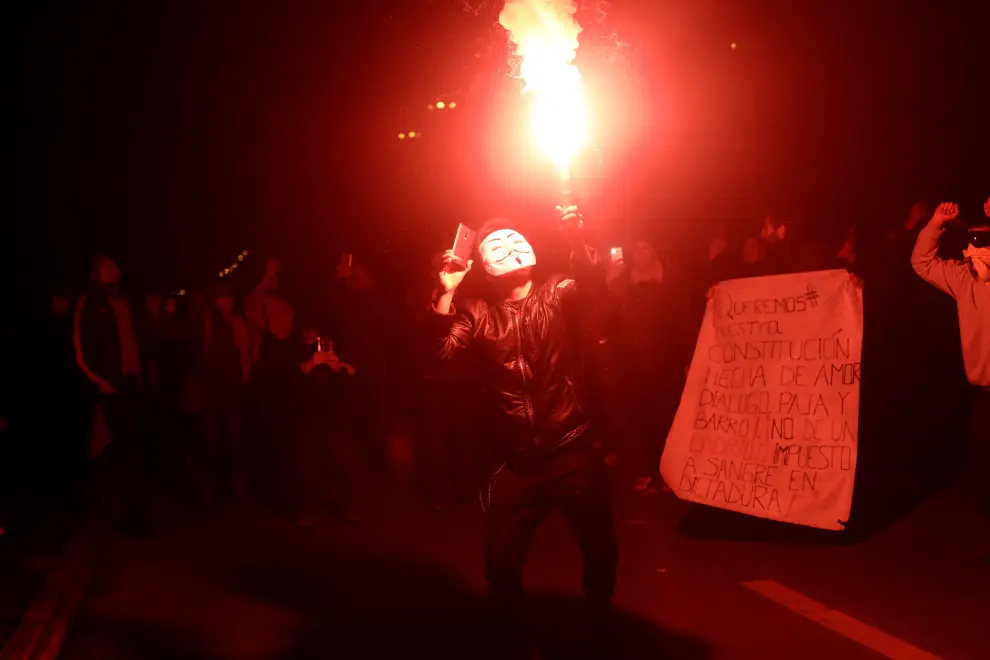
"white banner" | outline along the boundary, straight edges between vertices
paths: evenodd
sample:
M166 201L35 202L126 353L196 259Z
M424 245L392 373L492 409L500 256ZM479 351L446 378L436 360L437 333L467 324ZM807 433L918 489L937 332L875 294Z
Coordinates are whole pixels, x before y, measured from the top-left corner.
M851 509L857 453L860 370L862 347L862 292L847 271L835 270L727 281L716 285L710 298L682 398L662 456L660 471L666 483L682 499L765 518L826 529L842 530Z

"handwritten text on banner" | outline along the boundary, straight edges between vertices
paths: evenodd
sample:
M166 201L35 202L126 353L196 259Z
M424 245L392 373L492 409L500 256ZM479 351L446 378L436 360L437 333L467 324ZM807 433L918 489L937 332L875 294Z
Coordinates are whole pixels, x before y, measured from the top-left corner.
M851 508L857 454L862 327L862 292L846 271L837 270L726 281L713 288L677 415L668 437L660 468L663 478L680 498L747 514L826 529L842 529Z

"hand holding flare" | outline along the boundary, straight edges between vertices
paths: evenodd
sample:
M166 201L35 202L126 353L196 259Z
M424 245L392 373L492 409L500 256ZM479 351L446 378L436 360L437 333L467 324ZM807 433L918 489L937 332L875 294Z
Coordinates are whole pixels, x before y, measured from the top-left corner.
M577 206L571 205L560 205L555 208L561 215L558 225L559 229L566 235L580 232L583 228L583 217Z

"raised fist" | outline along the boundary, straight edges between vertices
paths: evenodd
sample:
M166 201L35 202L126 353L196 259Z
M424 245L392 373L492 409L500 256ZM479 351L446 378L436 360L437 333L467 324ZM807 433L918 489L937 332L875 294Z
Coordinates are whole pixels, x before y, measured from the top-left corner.
M583 228L583 217L577 206L569 205L571 206L557 206L556 209L560 214L559 227L564 232L579 230Z
M932 220L940 227L953 220L958 217L959 212L957 204L949 202L944 202L937 207L934 213Z

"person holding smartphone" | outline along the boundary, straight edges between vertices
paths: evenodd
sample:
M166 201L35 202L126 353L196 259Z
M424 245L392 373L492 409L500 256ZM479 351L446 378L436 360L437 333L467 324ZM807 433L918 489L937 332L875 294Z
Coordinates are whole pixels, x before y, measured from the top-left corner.
M967 246L963 252L964 259L943 259L938 256L940 240L947 227L956 222L959 214L958 204L944 202L936 210L931 220L919 235L912 256L912 265L917 274L931 284L954 298L956 302L961 337L963 360L967 378L974 387L975 400L970 416L968 437L970 453L966 483L976 497L967 499L971 501L981 501L990 514L990 489L979 471L990 451L989 433L990 425L990 223L972 223L967 230ZM984 213L990 220L990 198L984 206Z
M533 533L553 509L559 509L571 522L583 555L583 589L594 621L604 621L614 589L618 555L611 508L608 500L604 459L600 442L577 395L571 375L576 364L568 338L565 317L607 293L604 275L596 266L597 254L583 242L583 218L576 207L559 208L559 229L570 247L573 277L557 275L537 285L531 276L537 257L526 237L505 220L490 220L477 233L477 251L487 277L489 294L485 298L454 301L456 291L473 265L473 260L459 268L451 251L446 251L438 278L440 286L432 307L436 328L436 353L445 361L472 350L483 373L482 381L494 407L491 431L503 459L481 491L481 503L485 516L485 574L492 603L514 632L519 632L523 561Z
M320 333L313 324L304 324L299 340L295 342L298 349L296 361L299 367L293 386L293 424L292 469L287 483L296 524L302 527L310 526L320 510L329 505L351 523L361 520L356 506L357 454L349 411L355 406L352 390L353 378L357 370L338 356L330 339Z

